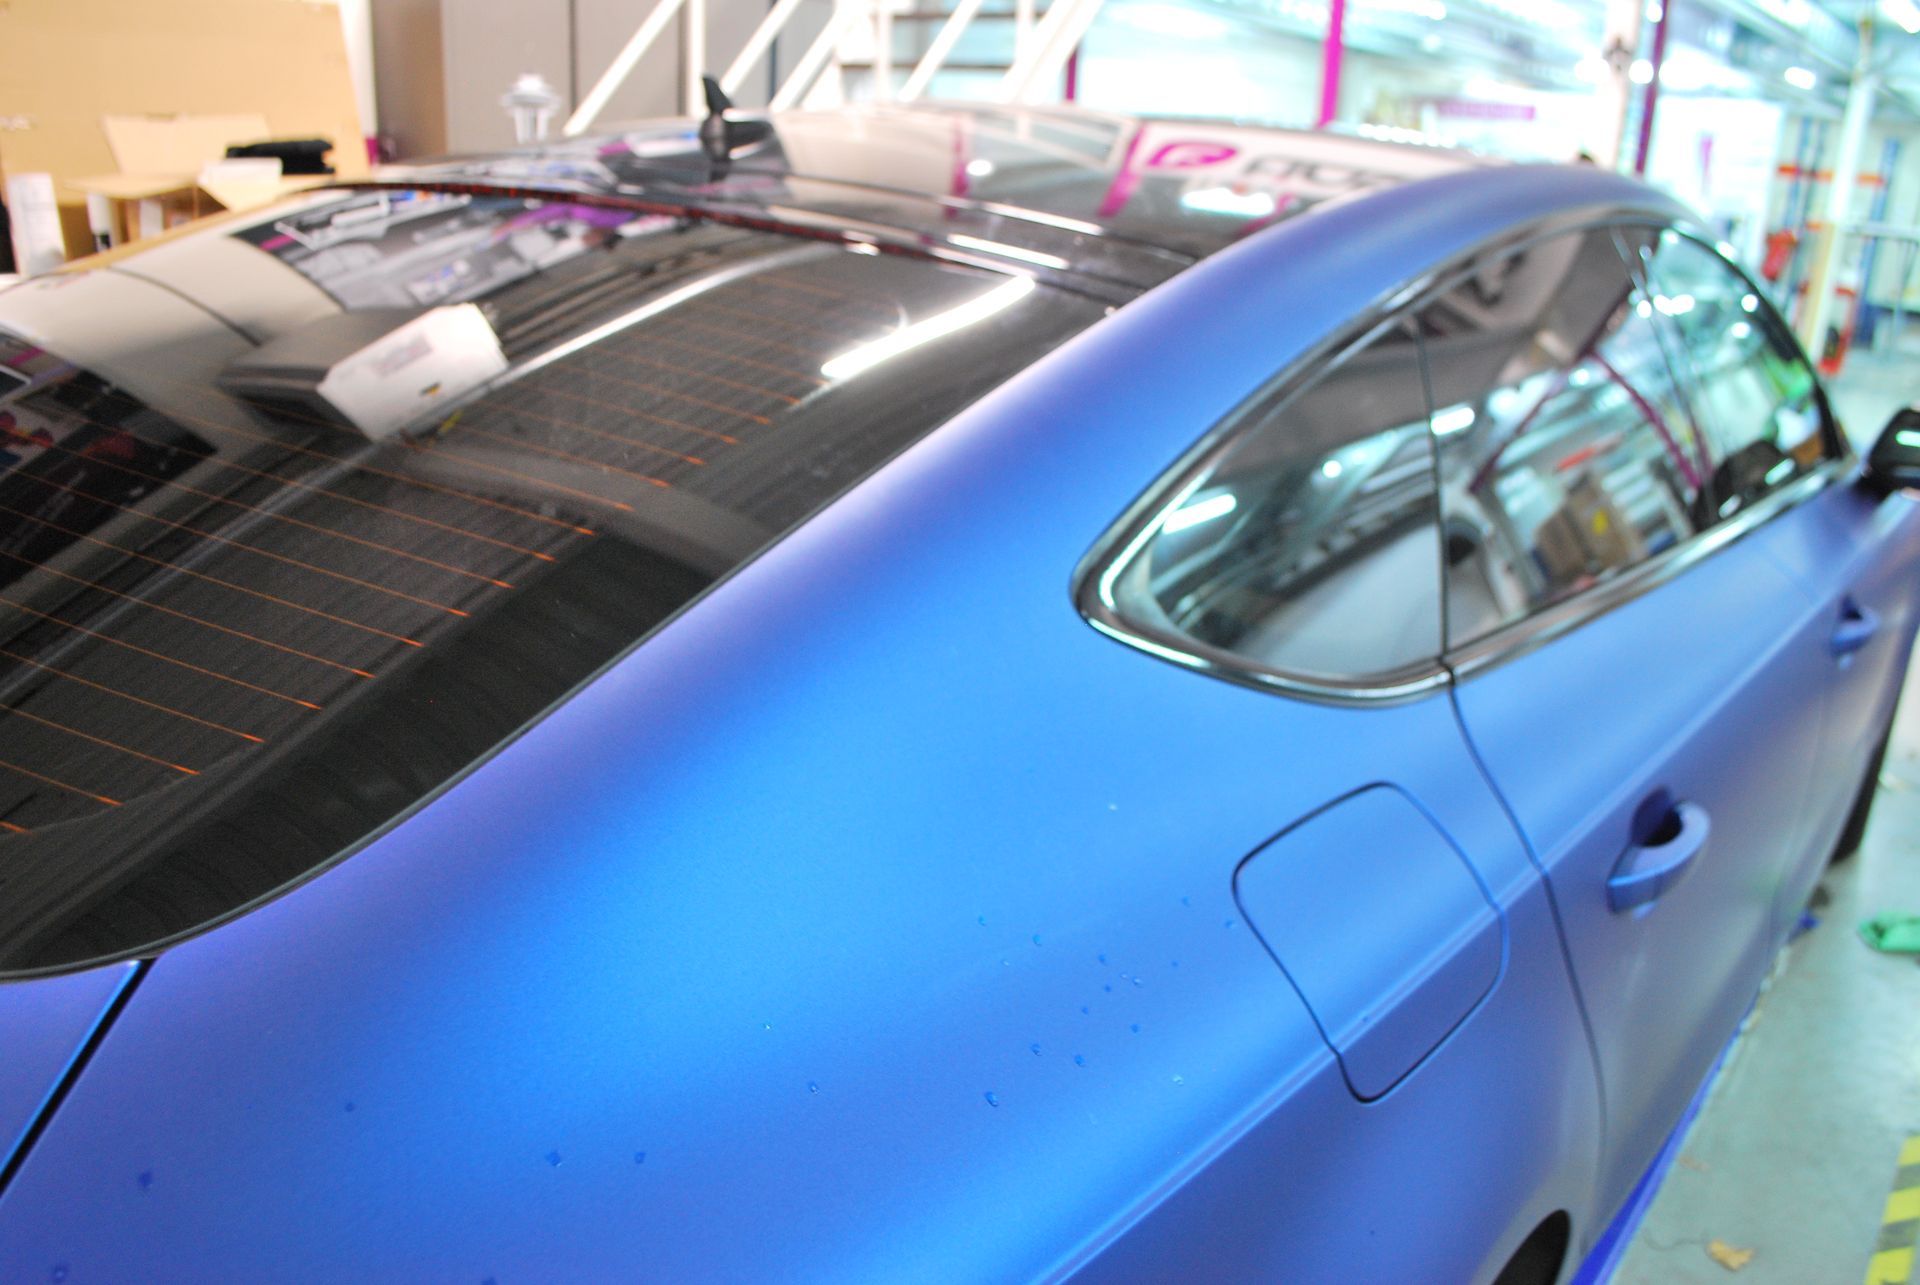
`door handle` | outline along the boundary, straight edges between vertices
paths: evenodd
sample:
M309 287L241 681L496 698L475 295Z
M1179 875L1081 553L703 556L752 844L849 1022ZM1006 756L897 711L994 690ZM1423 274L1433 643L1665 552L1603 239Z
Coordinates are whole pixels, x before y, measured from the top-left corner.
M1878 630L1880 623L1879 615L1848 597L1842 602L1839 622L1830 638L1830 650L1835 657L1844 657L1864 647Z
M1609 908L1616 913L1649 904L1679 882L1704 848L1711 830L1707 812L1696 804L1684 802L1675 805L1663 829L1672 832L1659 843L1632 844L1624 853L1607 882Z

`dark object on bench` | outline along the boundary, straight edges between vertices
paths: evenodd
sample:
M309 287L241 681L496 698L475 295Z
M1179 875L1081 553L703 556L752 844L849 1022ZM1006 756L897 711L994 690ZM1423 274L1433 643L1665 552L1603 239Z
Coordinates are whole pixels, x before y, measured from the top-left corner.
M277 158L282 161L283 173L287 175L330 175L336 172L325 161L325 156L334 147L330 140L320 138L291 140L276 140L250 144L227 146L226 153L227 158Z

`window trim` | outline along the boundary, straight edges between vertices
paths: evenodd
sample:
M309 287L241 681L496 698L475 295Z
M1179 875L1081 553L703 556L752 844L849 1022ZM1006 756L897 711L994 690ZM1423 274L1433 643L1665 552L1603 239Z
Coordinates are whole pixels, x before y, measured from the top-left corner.
M1754 289L1765 309L1806 360L1806 352L1748 273L1718 250L1718 242L1691 220L1651 203L1587 207L1503 230L1387 291L1351 321L1311 346L1206 432L1123 511L1080 560L1069 581L1073 602L1088 624L1104 635L1166 661L1224 681L1327 705L1383 705L1409 702L1512 660L1683 574L1690 567L1851 473L1857 460L1835 420L1817 367L1809 360L1825 427L1844 452L1755 504L1618 574L1458 647L1445 646L1431 659L1376 675L1335 680L1290 673L1121 616L1111 589L1167 514L1179 506L1244 436L1375 336L1456 282L1469 264L1491 253L1513 254L1545 239L1603 228L1646 227L1680 233L1712 250ZM1622 269L1640 286L1637 264L1622 254ZM1444 611L1445 568L1437 567Z
M1224 680L1328 702L1410 700L1445 684L1449 677L1438 655L1381 674L1347 679L1325 679L1272 668L1182 634L1159 629L1120 613L1113 584L1126 572L1167 515L1179 507L1209 478L1219 461L1308 390L1404 320L1406 291L1395 291L1390 304L1372 310L1302 356L1265 387L1243 401L1115 524L1075 570L1075 603L1094 629L1156 656ZM1436 590L1444 592L1440 563L1435 561Z

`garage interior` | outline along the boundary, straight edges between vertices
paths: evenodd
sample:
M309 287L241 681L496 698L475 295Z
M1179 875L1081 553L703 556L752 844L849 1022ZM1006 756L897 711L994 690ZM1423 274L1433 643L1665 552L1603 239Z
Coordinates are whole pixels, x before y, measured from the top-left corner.
M120 254L208 219L261 209L318 175L311 149L236 156L228 149L286 139L325 139L333 175L378 178L384 166L603 131L626 119L703 113L702 73L716 75L740 113L920 99L1076 106L1092 112L1251 121L1390 142L1465 149L1507 162L1592 164L1638 175L1693 207L1772 297L1820 368L1841 425L1862 455L1894 413L1920 397L1920 7L1907 0L994 0L776 0L172 0L15 0L0 4L0 170L9 230L0 284L88 268L92 253ZM1879 915L1920 915L1920 676L1910 677L1859 852L1834 866L1691 1115L1582 1282L1906 1283L1920 1268L1920 954L1871 949L1858 926ZM1247 194L1229 181L1201 195L1229 205Z

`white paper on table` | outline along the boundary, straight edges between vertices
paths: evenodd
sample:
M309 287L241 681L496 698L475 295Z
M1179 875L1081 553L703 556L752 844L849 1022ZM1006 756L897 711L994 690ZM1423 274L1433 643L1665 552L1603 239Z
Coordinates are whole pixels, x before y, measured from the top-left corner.
M317 388L321 394L370 438L382 439L446 406L505 371L508 364L490 324L478 306L468 303L434 308L334 364Z

